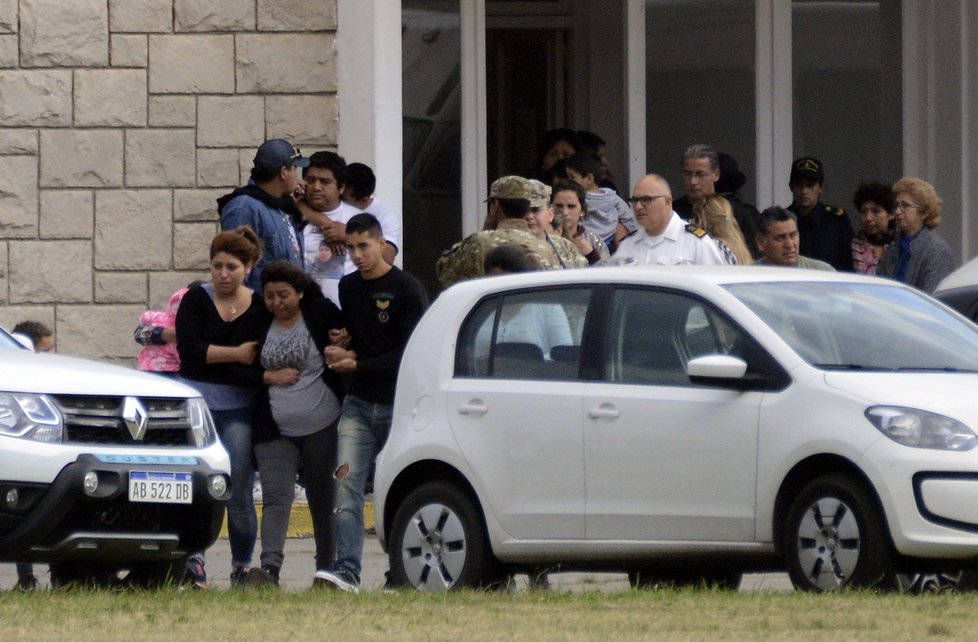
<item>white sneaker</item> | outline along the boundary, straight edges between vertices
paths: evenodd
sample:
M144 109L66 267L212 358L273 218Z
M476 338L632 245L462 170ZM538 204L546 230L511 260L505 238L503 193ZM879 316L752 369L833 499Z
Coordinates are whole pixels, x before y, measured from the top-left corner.
M356 594L360 591L360 579L344 568L325 569L317 570L314 576L313 585L317 587L329 587Z
M253 503L261 503L263 500L262 488L260 482L256 481L253 486L252 495L253 493Z
M294 489L294 502L301 503L308 503L305 489L301 484L296 483Z

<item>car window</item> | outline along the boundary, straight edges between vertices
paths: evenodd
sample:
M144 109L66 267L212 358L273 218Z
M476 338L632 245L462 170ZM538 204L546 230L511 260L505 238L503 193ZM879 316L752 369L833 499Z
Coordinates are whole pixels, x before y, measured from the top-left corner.
M808 363L823 369L978 371L978 332L974 326L949 313L923 294L910 289L892 285L858 282L779 282L770 283L730 284L726 288L746 305Z
M591 288L564 288L520 292L496 296L483 300L468 318L461 331L456 358L456 377L474 377L560 380L577 379L580 367L582 335L591 293Z
M743 332L706 303L692 297L672 292L640 289L620 288L614 293L611 313L610 334L607 346L607 371L612 382L623 383L668 385L692 385L685 371L690 359L711 354L725 354L744 358L745 347L755 345Z

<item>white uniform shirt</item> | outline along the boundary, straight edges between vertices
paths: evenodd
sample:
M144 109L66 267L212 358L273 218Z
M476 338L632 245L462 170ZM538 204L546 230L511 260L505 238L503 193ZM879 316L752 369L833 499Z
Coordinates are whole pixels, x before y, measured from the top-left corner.
M636 232L623 239L611 260L612 265L680 265L684 264L717 265L725 264L721 254L712 238L705 234L701 236L686 230L686 224L674 211L665 231L657 236L650 236L645 229L640 227Z

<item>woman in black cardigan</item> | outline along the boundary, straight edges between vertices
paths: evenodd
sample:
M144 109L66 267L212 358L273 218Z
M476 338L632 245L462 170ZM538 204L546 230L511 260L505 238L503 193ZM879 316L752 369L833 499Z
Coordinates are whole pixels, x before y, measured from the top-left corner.
M329 568L333 561L335 547L332 520L335 485L333 473L336 463L337 427L343 393L341 377L325 366L323 352L327 345L346 342L340 311L305 273L286 261L275 261L265 266L261 275L264 303L270 313L260 357L266 386L259 397L254 426L254 448L262 485L263 511L261 522L261 568L252 568L248 578L253 585L277 585L284 556L284 546L294 494L295 475L301 469L311 514L316 545L316 568Z

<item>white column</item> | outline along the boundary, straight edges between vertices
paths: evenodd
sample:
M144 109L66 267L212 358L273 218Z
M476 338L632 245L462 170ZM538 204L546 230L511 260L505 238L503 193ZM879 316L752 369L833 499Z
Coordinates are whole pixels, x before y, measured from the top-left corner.
M485 0L462 0L460 8L461 52L461 74L462 96L461 102L462 190L462 231L463 237L481 229L485 212L484 200L488 194L487 161L486 50Z
M969 0L950 0L938 3L921 0L903 0L903 120L904 174L922 177L934 185L943 202L941 223L937 230L949 244L959 262L967 261L978 253L978 235L971 210L978 202L978 183L972 174L978 166L978 152L974 149L978 136L978 123L972 113L978 103L978 72L972 60L977 44L978 14Z
M793 149L792 45L791 0L756 0L756 144L757 150L756 203L790 203L790 192L788 185Z
M631 195L631 189L647 172L647 125L646 76L646 36L645 29L646 17L644 0L627 0L625 16L626 52L626 71L625 75L626 89L626 110L627 117L625 137L627 142L628 166L628 184L617 186L626 196Z
M402 123L401 0L337 0L338 22L336 42L339 120L338 151L349 162L362 162L372 167L377 177L377 197L402 215Z

